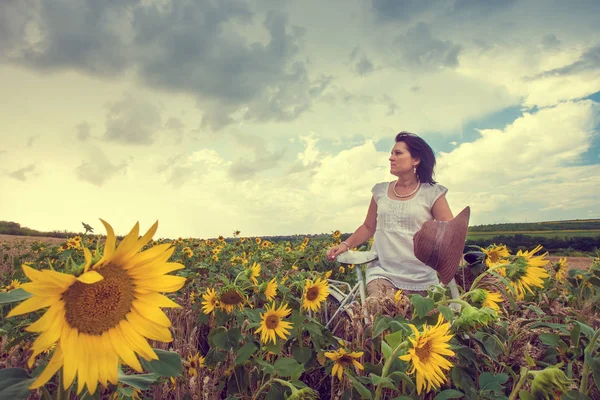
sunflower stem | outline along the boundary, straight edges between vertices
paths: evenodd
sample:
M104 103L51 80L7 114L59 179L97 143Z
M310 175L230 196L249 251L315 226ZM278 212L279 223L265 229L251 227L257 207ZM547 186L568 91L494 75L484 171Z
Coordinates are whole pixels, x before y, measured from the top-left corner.
M390 356L386 361L383 367L381 376L382 380L386 377L393 362L398 353L408 345L408 341L403 341L396 346L393 350ZM383 381L377 385L375 393L375 400L379 400L381 397L383 389Z
M435 305L442 305L452 303L454 303L462 305L464 307L470 307L471 305L467 302L463 300L459 299L445 299L447 300L442 300L435 303Z
M471 285L470 290L477 288L478 283L484 278L486 274L488 274L497 269L501 268L505 268L509 266L511 264L502 264L489 268L481 273L479 276L477 276Z
M253 395L252 400L257 400L259 395L269 386L274 382L275 378L272 377L260 387L258 391Z
M528 376L528 372L529 372L528 368L524 367L521 367L520 372L520 377L518 381L515 386L514 386L508 399L509 400L516 400L519 392L525 383Z
M50 394L48 390L44 385L42 388L41 386L41 390L42 398L44 400L52 400L52 396Z
M587 393L588 387L588 378L590 371L590 362L592 361L593 353L597 339L600 337L600 329L598 329L584 350L584 362L580 384L579 391L583 393Z

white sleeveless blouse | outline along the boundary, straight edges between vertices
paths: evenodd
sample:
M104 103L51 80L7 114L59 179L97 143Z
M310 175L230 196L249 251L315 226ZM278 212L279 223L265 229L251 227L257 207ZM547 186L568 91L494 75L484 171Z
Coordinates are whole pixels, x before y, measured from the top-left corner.
M376 251L379 258L367 267L366 282L379 278L387 279L396 287L400 289L417 291L426 290L432 286L440 283L435 271L417 259L414 254L413 237L425 222L434 219L431 210L433 205L438 198L447 192L447 188L438 184L422 184L417 193L410 200L392 200L388 195L389 182L383 182L375 185L372 190L374 200L377 204L377 223L372 250Z

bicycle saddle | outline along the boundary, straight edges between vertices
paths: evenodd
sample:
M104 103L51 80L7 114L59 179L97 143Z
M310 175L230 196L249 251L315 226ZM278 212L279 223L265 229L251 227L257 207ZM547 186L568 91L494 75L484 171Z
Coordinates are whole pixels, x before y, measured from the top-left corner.
M377 259L378 257L377 253L373 251L351 251L351 250L338 255L336 258L337 261L343 264L354 264L358 265L367 263Z

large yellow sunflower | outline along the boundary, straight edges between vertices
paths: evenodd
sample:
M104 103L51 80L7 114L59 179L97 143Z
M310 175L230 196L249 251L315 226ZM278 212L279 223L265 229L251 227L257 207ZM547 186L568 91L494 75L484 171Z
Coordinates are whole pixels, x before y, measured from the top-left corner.
M49 307L43 316L26 328L29 332L40 332L39 336L32 346L33 353L28 363L31 368L37 356L58 342L50 361L44 370L29 388L35 389L43 386L62 366L63 388L69 388L77 374L77 393L81 392L85 385L91 394L95 393L99 381L105 388L108 382L117 385L119 359L138 372L143 372L136 353L147 360L158 359L157 355L149 345L147 339L169 342L173 340L169 329L171 322L159 307L180 307L159 292L175 292L185 284L185 278L165 274L185 267L181 264L167 262L174 250L170 244L160 245L143 252L139 251L149 242L156 231L158 223L154 224L143 237L139 238L139 223L134 227L115 250L116 239L113 229L109 224L101 220L107 231L107 237L102 258L93 265L91 252L84 247L85 260L84 273L79 277L50 270L39 271L24 265L22 269L31 282L22 284L22 289L34 295L17 306L9 313L8 317L24 314Z
M485 262L488 268L492 267L499 264L504 258L510 255L509 251L505 245L498 246L494 244L488 248L482 250L486 255Z
M289 330L293 328L293 323L281 320L286 317L291 313L291 309L283 302L278 309L275 308L275 302L271 306L267 305L265 313L261 313L261 325L254 333L261 333L261 341L266 344L270 341L276 344L276 335L285 340L289 334Z
M334 361L334 365L332 369L332 376L337 376L339 380L342 380L343 371L344 367L353 365L360 370L364 370L364 367L356 360L363 356L364 352L352 352L348 353L344 348L340 348L334 352L325 352L324 355L328 358Z
M219 299L214 288L208 288L205 294L202 295L204 300L202 303L202 310L204 314L209 314L214 312L214 310L219 308L220 304Z
M420 394L425 387L427 392L434 388L439 388L446 380L446 373L442 370L448 370L452 367L452 363L443 356L453 356L455 353L450 349L449 340L454 336L447 333L450 328L450 323L443 323L443 316L440 314L436 325L432 327L424 326L422 334L413 324L408 325L413 330L415 338L410 337L409 339L412 345L407 354L400 356L400 359L411 363L411 367L408 373L412 374L416 372L416 383L417 393Z
M546 258L547 253L537 256L533 255L543 248L538 246L530 251L525 251L519 250L510 266L506 268L499 268L498 272L509 280L511 286L514 290L518 299L522 299L527 292L533 293L533 287L542 288L544 284L543 279L548 278L549 274L544 268L549 262Z
M306 281L302 305L301 307L302 309L311 310L316 312L320 307L322 302L326 300L326 299L329 294L329 289L327 281L319 278L314 281L310 280Z

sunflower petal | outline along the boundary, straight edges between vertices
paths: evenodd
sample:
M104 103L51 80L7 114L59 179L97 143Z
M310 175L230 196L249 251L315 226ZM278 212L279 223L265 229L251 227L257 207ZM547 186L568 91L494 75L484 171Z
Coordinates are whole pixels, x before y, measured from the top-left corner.
M156 278L146 279L141 279L136 281L137 288L150 290L158 292L174 292L180 289L186 283L186 278L177 276L168 275L164 275Z
M110 339L110 343L115 351L124 362L133 369L137 372L142 373L143 371L141 365L134 352L129 346L127 346L119 328L116 327L111 329L106 333Z
M77 280L83 283L88 284L93 284L103 280L105 278L97 272L92 270L84 273L77 278Z
M47 383L56 373L60 369L63 364L63 354L60 346L57 346L55 350L51 359L42 372L33 383L28 387L31 389L35 389L39 388Z
M139 334L152 340L156 340L164 342L171 342L173 339L171 333L167 328L158 325L146 319L133 309L126 317L131 324L131 325Z
M159 307L168 308L181 308L181 306L162 294L154 292L151 292L146 294L140 294L136 296L137 300L141 302Z

